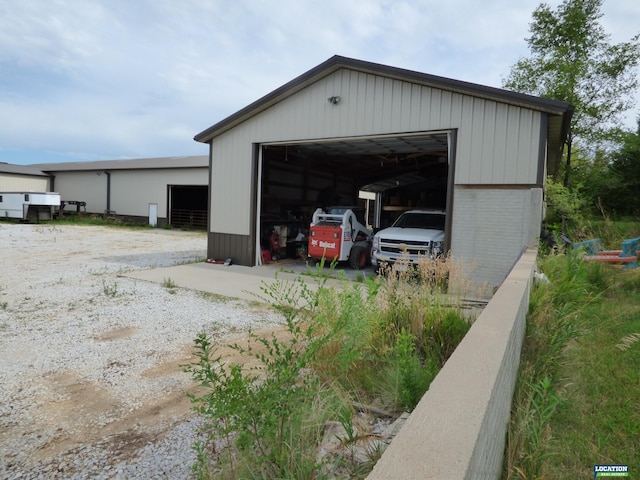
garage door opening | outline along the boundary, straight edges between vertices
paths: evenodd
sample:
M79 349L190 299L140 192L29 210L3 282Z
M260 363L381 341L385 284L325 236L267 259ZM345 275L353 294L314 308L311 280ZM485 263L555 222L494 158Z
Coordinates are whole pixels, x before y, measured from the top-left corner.
M198 186L168 185L169 224L174 227L181 228L206 229L207 225L208 186Z
M389 226L401 212L414 208L447 210L449 201L452 154L450 150L451 132L443 131L366 137L346 138L318 141L262 144L261 151L258 240L261 253L265 249L278 249L281 256L296 256L300 253L292 245L307 232L314 211L319 207L334 205L367 207L367 223L375 230Z

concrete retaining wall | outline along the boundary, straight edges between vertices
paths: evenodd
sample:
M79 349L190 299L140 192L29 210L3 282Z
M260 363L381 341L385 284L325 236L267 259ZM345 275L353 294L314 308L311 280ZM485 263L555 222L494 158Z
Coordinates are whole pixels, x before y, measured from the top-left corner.
M377 464L367 480L464 479L496 479L500 477L508 422L526 324L530 290L537 252L532 249L525 252L438 375L397 436Z

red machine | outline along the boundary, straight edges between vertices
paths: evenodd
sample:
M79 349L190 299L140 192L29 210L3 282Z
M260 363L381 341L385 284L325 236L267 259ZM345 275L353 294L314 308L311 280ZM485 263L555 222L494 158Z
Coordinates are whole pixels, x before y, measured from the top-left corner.
M364 210L357 207L329 207L327 212L319 208L314 212L309 234L308 255L311 259L319 260L323 258L328 261L348 261L350 266L354 269L360 269L365 267L369 264L372 238L372 233L364 225Z

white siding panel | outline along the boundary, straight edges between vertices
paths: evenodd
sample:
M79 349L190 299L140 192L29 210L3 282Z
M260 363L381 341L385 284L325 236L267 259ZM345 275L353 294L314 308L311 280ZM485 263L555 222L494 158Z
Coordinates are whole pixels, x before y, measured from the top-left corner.
M0 174L0 191L5 192L36 191L41 192L45 192L49 191L49 177L40 177L24 175L8 174Z

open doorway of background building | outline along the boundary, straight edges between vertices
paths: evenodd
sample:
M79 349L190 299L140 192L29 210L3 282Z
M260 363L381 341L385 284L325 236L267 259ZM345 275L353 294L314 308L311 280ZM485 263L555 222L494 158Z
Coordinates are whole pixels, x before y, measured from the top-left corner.
M188 185L168 185L169 224L176 228L207 229L208 186Z

